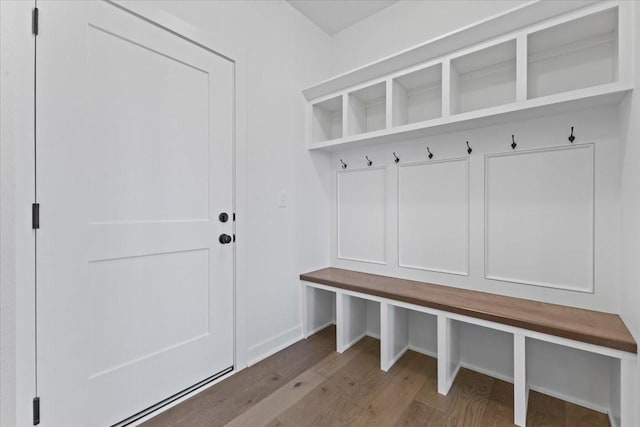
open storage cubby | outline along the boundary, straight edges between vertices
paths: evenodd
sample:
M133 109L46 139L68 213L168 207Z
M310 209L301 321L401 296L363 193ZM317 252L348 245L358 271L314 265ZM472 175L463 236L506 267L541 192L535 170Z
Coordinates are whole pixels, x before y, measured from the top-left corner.
M341 353L345 351L363 338L368 335L375 335L375 331L370 331L370 329L375 329L380 330L380 322L379 318L380 308L380 303L373 301L341 293L336 294L336 317L337 339L337 351Z
M317 103L313 105L312 130L312 141L317 143L331 140L343 137L343 103L342 96L339 96Z
M380 82L380 83L354 91L348 94L348 116L347 118L349 135L356 135L386 128L386 82Z
M509 41L492 46L455 58L451 60L451 71L450 100L451 114L463 113L507 104L515 102L516 96L516 40Z
M331 291L310 287L304 287L303 292L304 304L306 308L305 312L304 327L305 325L304 336L307 337L312 335L330 325L336 323L336 293Z
M392 114L393 120L392 126L399 126L438 118L442 116L442 64L437 64L432 66L397 77L393 79L393 96L392 94L393 110Z
M616 393L615 377L620 378L620 360L608 356L531 338L526 338L526 388L543 394L555 396L579 405L589 402L590 406L598 412L605 412L617 399L611 399L612 393ZM612 408L612 416L620 415L619 408ZM530 392L529 402L540 397ZM577 420L570 420L578 424Z
M590 15L533 33L528 36L528 82L527 87L529 99L610 83L617 81L618 67L618 11L616 7Z

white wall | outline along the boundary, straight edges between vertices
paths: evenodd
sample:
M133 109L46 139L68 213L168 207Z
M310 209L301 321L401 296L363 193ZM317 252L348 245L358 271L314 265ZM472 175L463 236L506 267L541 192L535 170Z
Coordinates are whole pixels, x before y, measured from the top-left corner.
M636 89L626 97L620 107L620 118L624 157L622 163L621 190L621 283L619 295L620 312L623 319L637 342L640 342L640 118L640 93L637 88L640 83L640 54L636 48L634 55L634 76ZM633 25L634 35L636 46L640 46L640 5L634 3ZM638 359L636 389L640 391L640 359ZM640 406L636 418L640 421Z
M16 31L15 9L11 3L2 3L2 9L0 15L0 90L2 94L0 101L0 233L2 237L0 241L0 284L0 352L0 425L15 425L15 290L15 268L13 252L15 245L15 234L12 227L14 215L13 208L14 193L15 189L11 177L15 167L15 154L13 145L5 142L14 139L13 128L5 124L11 119L8 113L16 95L12 84L14 76L9 67L16 53L15 38L10 36Z
M404 0L394 4L378 12L334 35L333 40L333 68L334 74L342 73L430 40L434 38L511 9L528 2L511 0L507 1L475 1L471 0L455 1L440 0L432 1L408 1Z

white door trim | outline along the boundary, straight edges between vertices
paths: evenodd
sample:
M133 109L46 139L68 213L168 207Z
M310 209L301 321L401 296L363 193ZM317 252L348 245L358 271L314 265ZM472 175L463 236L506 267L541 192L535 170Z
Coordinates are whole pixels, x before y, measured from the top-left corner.
M30 211L33 200L34 179L33 124L33 78L24 78L15 92L21 94L15 105L15 131L21 130L22 141L15 141L15 172L16 306L16 425L32 425L31 403L35 394L35 312L35 241L30 222ZM235 342L234 373L247 367L247 321L246 317L247 289L247 179L247 55L245 50L226 41L218 40L192 25L151 4L126 0L110 2L164 29L234 62L235 66L235 87L234 190L237 240L235 246ZM15 56L15 73L33 77L33 54ZM26 33L16 34L15 47L17 52L34 52L33 35ZM16 18L29 24L22 27L30 30L30 19L33 2L16 2ZM167 409L190 396L190 394L161 409L154 415ZM206 385L210 386L222 380L226 376Z

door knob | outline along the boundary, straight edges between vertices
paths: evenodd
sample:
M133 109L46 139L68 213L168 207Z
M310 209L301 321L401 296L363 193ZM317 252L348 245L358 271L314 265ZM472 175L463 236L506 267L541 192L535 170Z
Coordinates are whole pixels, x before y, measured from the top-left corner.
M219 237L219 242L222 244L228 244L232 242L232 238L230 235L226 234L221 234Z
M219 214L219 218L218 216L220 222L225 223L228 221L229 217L227 213L225 212L223 212Z

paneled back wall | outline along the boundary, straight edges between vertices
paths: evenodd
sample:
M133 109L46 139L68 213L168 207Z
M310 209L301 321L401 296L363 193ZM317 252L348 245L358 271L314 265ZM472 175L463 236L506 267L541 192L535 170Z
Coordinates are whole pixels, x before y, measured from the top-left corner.
M619 253L619 190L621 147L618 134L616 106L594 109L418 139L335 152L332 157L331 190L331 266L605 311L616 311ZM568 139L572 125L576 139L572 144ZM473 151L468 155L466 140ZM429 160L427 148L435 155ZM340 159L348 165L342 170ZM512 149L512 134L517 146ZM395 164L394 151L400 161Z

